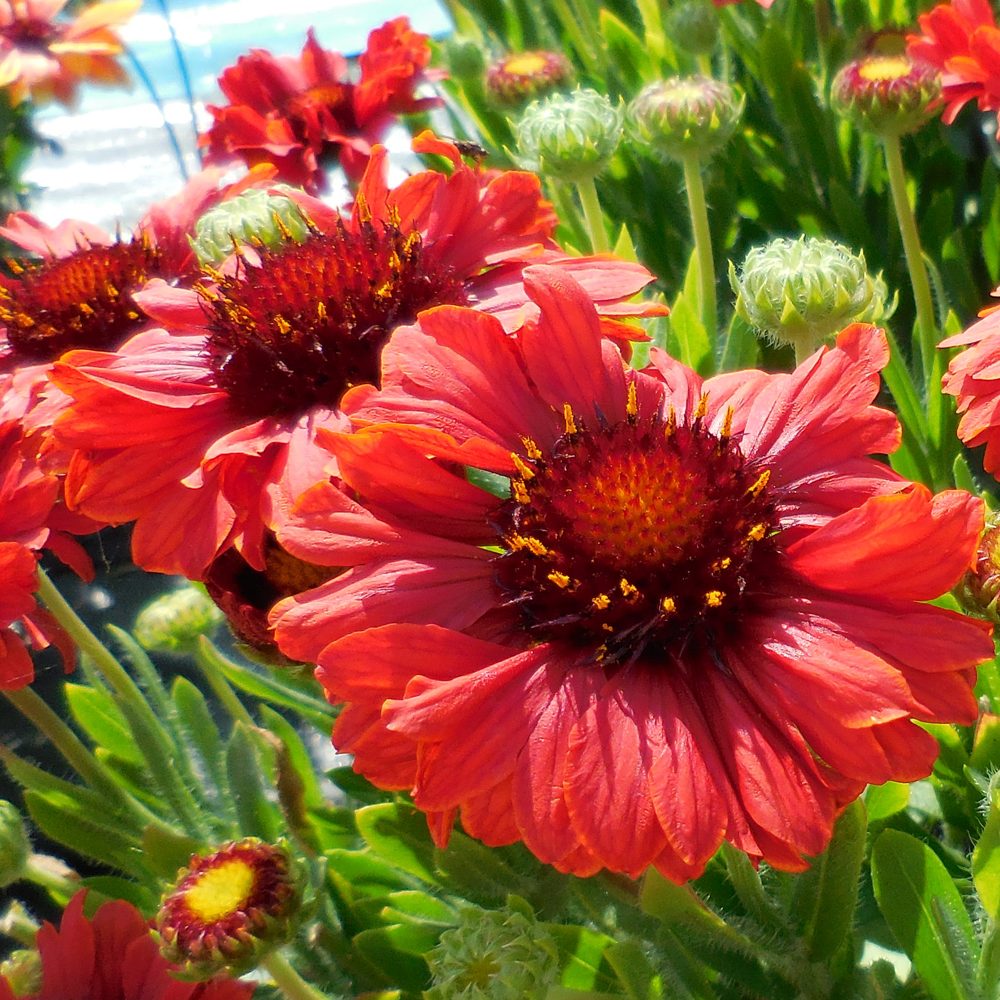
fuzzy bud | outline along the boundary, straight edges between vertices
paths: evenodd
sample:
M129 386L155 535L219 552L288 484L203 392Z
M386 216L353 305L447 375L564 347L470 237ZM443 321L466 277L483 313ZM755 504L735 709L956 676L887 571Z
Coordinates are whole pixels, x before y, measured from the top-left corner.
M673 44L683 50L694 55L706 55L712 52L717 45L719 32L719 15L711 0L688 0L671 9L666 19L665 27L667 35Z
M433 979L433 987L424 993L425 1000L542 1000L549 987L557 983L560 971L558 946L553 938L527 911L509 906L495 912L468 906L461 911L458 926L442 933L439 944L426 956Z
M748 252L739 273L730 261L730 283L737 296L736 312L742 319L780 344L794 344L797 352L808 353L825 337L855 322L875 323L891 314L893 307L886 308L887 289L880 273L875 279L868 274L863 252L856 255L841 244L813 238L793 240L780 238Z
M161 596L146 606L138 615L134 630L137 639L144 648L153 651L183 652L193 648L199 636L212 634L225 617L201 587L185 586Z
M517 108L532 100L545 96L553 91L567 87L573 80L574 74L572 65L563 54L549 51L532 51L511 55L490 65L485 76L486 91L493 103L501 107Z
M575 182L594 177L602 171L616 151L623 129L623 109L595 90L578 88L569 95L554 94L543 100L531 102L514 129L522 166L526 169L550 175L559 180Z
M744 104L744 94L725 83L702 76L677 77L648 84L629 105L628 118L630 133L641 146L649 148L662 158L682 160L692 157L699 161L707 160L720 150L731 137L742 115Z
M10 801L0 800L0 888L18 881L23 877L29 860L32 854L32 848L19 810Z
M874 55L849 63L840 70L832 84L831 99L836 110L856 123L859 128L883 138L911 133L921 127L940 102L941 90L940 76L935 68L915 62L905 55Z
M1000 624L1000 609L997 604L1000 599L1000 512L987 511L986 524L977 550L974 568L968 571L953 591L960 604L971 613Z
M288 942L295 933L302 913L305 877L284 844L272 845L254 838L245 838L204 856L193 856L187 868L179 871L176 886L165 895L155 922L164 958L181 968L174 974L192 980L205 980L222 971L233 977L255 968L270 951Z
M241 242L277 247L290 240L301 242L309 235L309 226L300 208L290 198L260 190L250 190L219 204L198 218L191 244L200 262L210 266L218 265L234 252L235 245Z

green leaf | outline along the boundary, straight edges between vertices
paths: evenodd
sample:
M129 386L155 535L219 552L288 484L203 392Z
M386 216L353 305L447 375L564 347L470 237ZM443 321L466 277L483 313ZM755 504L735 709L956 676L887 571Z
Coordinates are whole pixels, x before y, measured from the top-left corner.
M377 928L363 931L353 937L353 942L358 951L382 972L389 980L405 990L419 993L430 986L430 974L426 964L422 958L399 950L387 928Z
M1000 914L1000 805L997 801L997 792L992 792L986 825L972 854L972 875L975 886L987 915L995 922Z
M611 991L617 989L617 980L613 969L604 956L605 950L615 943L613 938L580 926L555 924L544 924L545 928L554 938L559 948L562 967L561 986L579 990Z
M382 803L393 798L393 793L376 788L363 775L359 774L350 766L342 766L327 771L326 776L350 798L362 803L369 804Z
M400 869L432 884L439 881L434 869L435 849L428 830L426 820L422 813L412 807L394 803L385 803L365 807L356 811L355 818L359 833L374 852Z
M910 791L909 785L890 781L880 786L869 786L865 792L864 799L869 821L873 823L887 818L896 814L908 806Z
M671 312L668 318L669 326L668 343L670 347L670 353L677 357L686 365L702 373L712 374L710 369L713 363L711 343L694 305L697 300L696 296L688 297L686 293L679 293L671 307Z
M229 814L234 815L226 770L222 738L203 694L188 678L176 677L171 693L182 733L196 750Z
M66 697L71 713L78 724L94 742L130 763L141 766L144 762L143 756L137 747L124 716L108 693L90 687L66 682L64 688Z
M401 922L401 918L407 920L425 923L432 923L441 927L454 925L457 921L457 911L451 906L443 901L424 892L416 890L405 890L388 894L392 904L386 907L382 917L391 922Z
M662 982L638 944L632 941L626 941L609 946L605 952L607 960L614 969L627 996L635 1000L659 1000L663 995Z
M437 881L448 889L483 907L497 907L503 905L509 893L513 892L526 897L535 903L531 890L534 886L534 880L524 877L503 861L498 853L458 831L453 831L447 850L434 849L434 861L437 871L442 874Z
M646 48L637 36L617 17L605 8L600 9L600 27L611 59L622 80L626 82L631 89L639 89L645 80L651 78L650 61Z
M176 878L178 870L187 866L192 855L204 849L206 845L200 841L172 829L160 823L151 823L143 833L142 844L144 854L150 870L165 879L172 881Z
M973 984L979 949L970 919L955 884L942 863L929 847L907 834L892 829L882 832L875 844L872 856L872 877L877 902L900 946L911 959L927 991L934 1000L971 1000L976 994Z
M354 891L369 895L387 896L388 892L413 889L413 882L397 869L369 851L353 851L342 849L334 849L325 852L330 869L342 877Z
M247 727L242 722L236 722L226 752L227 770L235 804L240 831L245 836L256 836L267 841L275 841L283 825L276 809L265 797L257 747Z
M115 876L93 876L81 880L81 885L110 899L122 899L129 902L138 909L145 917L150 918L156 913L159 905L159 896L148 889L132 881Z

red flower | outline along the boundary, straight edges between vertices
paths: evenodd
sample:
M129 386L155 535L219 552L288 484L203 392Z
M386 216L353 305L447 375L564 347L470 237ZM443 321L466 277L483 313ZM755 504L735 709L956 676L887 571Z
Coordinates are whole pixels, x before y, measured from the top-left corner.
M938 747L911 719L970 723L976 718L975 665L993 655L989 626L925 603L953 585L973 561L984 514L980 501L959 490L934 496L867 455L895 450L901 433L894 415L872 405L889 352L882 332L854 324L788 375L745 370L706 381L659 350L641 373L627 368L601 333L595 309L572 279L547 267L532 267L523 279L542 316L511 341L493 317L453 306L430 310L414 326L397 330L383 353L382 389L353 389L344 405L367 429L328 436L345 483L370 509L323 484L301 498L300 558L355 567L307 594L283 601L272 614L278 644L290 657L316 661L331 698L349 702L333 733L337 748L355 753L355 767L385 788L411 788L441 844L460 808L464 830L492 845L522 840L541 860L583 876L604 867L636 876L652 864L677 882L698 875L723 840L784 870L799 870L826 846L837 814L869 782L910 781L929 773ZM510 477L509 499L480 489L455 469L472 466Z
M218 979L203 983L182 982L171 975L171 966L161 956L148 924L132 904L119 900L106 903L99 907L91 920L84 918L83 908L86 891L80 891L72 898L65 909L59 930L47 921L38 933L37 942L42 964L42 984L40 990L21 1000L248 1000L255 990L254 984ZM15 996L6 978L0 976L0 1000L15 1000Z
M138 296L143 308L170 329L139 334L115 353L76 351L64 357L52 378L75 402L56 426L56 439L76 452L67 474L67 502L92 517L114 524L136 519L132 554L143 568L201 578L214 559L234 544L253 570L264 571L268 529L279 534L295 499L308 487L328 477L329 454L313 444L318 428L348 429L339 402L345 388L377 378L380 348L395 326L413 321L420 309L443 302L476 303L516 331L533 307L524 294L520 275L527 261L548 260L579 277L604 313L607 331L623 335L618 317L660 313L660 306L628 302L652 277L643 267L608 257L569 258L550 239L556 220L533 174L485 172L466 167L454 146L425 136L416 145L451 157L453 173L419 172L389 193L383 181L385 150L377 146L349 219L310 198L305 202L315 230L303 244L288 243L277 250L257 248L201 295L160 285Z
M955 0L950 4L939 4L918 19L923 35L907 35L908 53L912 58L929 63L942 72L943 98L946 103L943 119L946 124L952 123L963 106L971 99L978 98L980 110L997 110L1000 106L1000 30L987 0Z
M38 104L54 99L68 105L75 101L77 87L81 81L120 86L127 85L130 80L115 58L122 52L122 42L116 30L129 21L140 5L140 0L111 0L92 4L71 21L57 21L57 17L66 4L66 0L0 0L0 86L8 88L12 104L17 104L29 96Z
M218 83L230 103L223 108L208 106L215 120L209 132L199 138L202 145L208 146L210 162L224 162L238 156L248 164L269 163L278 167L279 179L314 192L326 188L325 167L338 160L351 180L361 178L374 145L397 115L440 105L438 98L416 99L413 92L424 79L431 52L427 36L411 30L407 16L393 19L370 33L366 51L359 57L360 79L356 84L348 81L347 62L340 54L320 48L311 28L300 58L274 56L257 48L224 71Z

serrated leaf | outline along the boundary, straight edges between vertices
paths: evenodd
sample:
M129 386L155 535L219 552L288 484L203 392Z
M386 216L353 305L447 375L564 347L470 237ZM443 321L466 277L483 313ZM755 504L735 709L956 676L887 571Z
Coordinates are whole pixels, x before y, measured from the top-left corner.
M434 866L435 848L429 833L425 817L416 809L396 803L385 803L365 807L356 811L355 818L360 835L374 852L398 868L432 884L438 881Z
M874 822L882 820L894 815L906 808L909 802L910 786L906 784L894 782L887 782L879 786L869 786L865 793L864 799L869 821Z
M883 832L876 841L872 856L872 876L877 903L900 946L910 958L926 990L934 1000L973 1000L976 994L973 985L979 950L971 922L955 884L942 863L930 848L910 835L891 829Z
M64 689L70 711L77 723L95 743L132 764L142 766L145 760L136 745L125 718L110 695L91 687L66 682Z

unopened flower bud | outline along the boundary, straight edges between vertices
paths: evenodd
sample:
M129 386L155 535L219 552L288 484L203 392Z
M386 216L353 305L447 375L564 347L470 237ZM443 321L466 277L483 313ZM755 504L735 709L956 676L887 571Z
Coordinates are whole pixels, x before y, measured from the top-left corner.
M137 617L134 631L137 639L144 648L153 651L182 652L193 648L199 636L212 634L225 617L202 588L194 586L185 586L161 596L142 609Z
M1000 624L1000 609L997 602L1000 597L1000 512L987 511L986 524L977 550L974 568L968 571L953 591L960 604L971 613Z
M623 126L623 109L595 90L578 88L569 95L555 94L530 104L515 127L517 145L524 169L547 174L561 180L575 182L594 177L601 172L617 149Z
M43 970L39 952L33 949L14 950L7 959L0 964L0 978L6 979L7 983L15 997L28 997L39 993L42 986Z
M683 160L689 157L704 161L720 150L732 136L742 114L744 103L743 94L724 82L701 76L677 77L648 84L629 105L628 116L630 133L641 145L650 149L662 158Z
M852 62L843 67L834 79L831 90L831 102L841 114L851 119L863 130L884 138L911 133L923 125L940 100L941 82L937 69L900 55L873 55Z
M309 226L300 208L290 198L260 190L250 190L219 204L202 215L196 223L192 247L202 264L215 265L226 259L240 243L261 244L274 248L290 240L301 242L309 235Z
M187 869L180 870L176 886L164 896L156 921L163 957L180 968L176 976L203 981L222 971L234 977L255 968L270 951L292 939L302 912L305 877L284 845L271 845L254 838L244 838L205 856L193 856Z
M737 295L736 312L745 321L778 343L795 345L797 352L809 352L825 337L854 322L877 322L892 313L892 307L886 308L887 289L880 274L874 278L868 273L863 252L856 255L841 244L813 238L793 240L780 238L748 252L739 272L730 261L730 284Z
M530 51L509 56L490 65L485 76L487 94L495 104L502 107L517 108L532 100L545 96L555 90L567 87L573 80L574 74L572 65L562 53L548 51Z
M719 31L719 15L711 0L688 0L670 10L665 23L666 34L674 45L687 52L696 55L705 55L711 53L716 47Z
M433 987L424 993L425 1000L542 1000L549 987L557 983L560 971L558 946L550 933L520 909L505 908L494 912L468 906L461 911L458 926L442 933L439 944L426 956L433 979Z
M5 800L0 800L0 888L20 880L24 876L32 849L20 812L13 804Z

